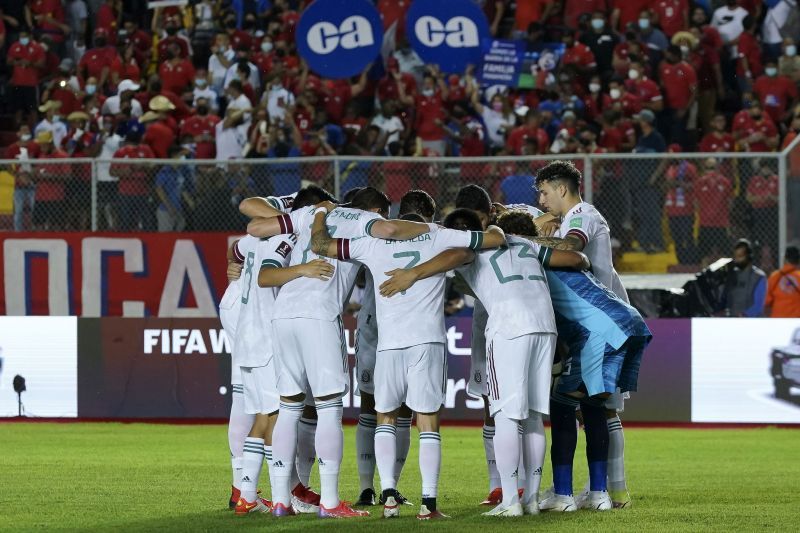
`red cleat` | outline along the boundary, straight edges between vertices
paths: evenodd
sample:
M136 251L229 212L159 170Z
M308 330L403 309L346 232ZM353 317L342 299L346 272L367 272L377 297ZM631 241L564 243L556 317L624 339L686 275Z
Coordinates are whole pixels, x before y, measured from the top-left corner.
M496 506L502 503L503 497L502 488L494 488L489 494L486 499L480 505L492 506Z
M241 495L240 490L233 486L231 486L231 495L229 501L229 507L231 510L235 509L237 503Z
M443 514L439 511L430 511L425 505L421 505L420 512L415 516L419 520L426 520L447 519L451 516Z
M290 504L288 507L281 503L276 503L272 508L272 515L275 517L280 517L293 516L297 515L297 513Z
M321 505L319 507L318 517L322 518L352 518L369 516L369 512L365 511L352 509L349 504L349 502L341 501L336 508L328 509Z
M320 495L309 488L299 483L292 491L292 505L298 513L306 514L317 513L319 512L320 500Z
M271 502L258 497L254 502L248 502L244 499L240 498L237 503L234 511L236 515L242 516L252 513L267 513L271 511Z

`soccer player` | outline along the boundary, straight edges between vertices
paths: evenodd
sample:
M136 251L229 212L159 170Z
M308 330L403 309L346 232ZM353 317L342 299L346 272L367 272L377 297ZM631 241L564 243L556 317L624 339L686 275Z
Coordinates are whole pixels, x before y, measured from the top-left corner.
M446 518L437 508L438 481L441 459L441 438L439 434L439 416L446 388L446 363L444 315L444 299L445 277L443 273L421 283L390 302L387 298L375 294L379 333L375 372L375 408L378 414L378 423L375 434L375 449L384 506L383 516L388 518L400 516L397 502L394 467L396 456L396 421L403 400L417 415L417 425L420 432L419 462L422 479L422 503L417 518L421 520ZM494 227L486 232L475 231L467 232L443 229L430 225L430 231L408 240L382 239L335 239L330 236L327 224L334 225L337 219L327 216L327 208L317 208L312 229L312 248L314 252L344 261L352 260L361 262L371 270L376 284L385 281L392 269L409 268L449 248L466 248L479 249L496 247L506 242L503 233Z
M628 297L619 277L613 266L610 234L607 222L594 206L583 201L580 194L581 173L572 163L564 161L553 161L538 171L536 181L541 205L551 214L561 219L560 237L536 237L535 242L559 249L583 251L592 263L594 274L601 284L610 289L623 301L628 302ZM606 414L609 437L609 487L615 507L623 508L631 504L627 488L624 469L624 436L621 421L618 413L624 411L624 394L614 393L606 403Z
M538 513L538 492L545 449L545 436L541 415L548 414L551 370L556 341L556 326L543 265L567 268L589 268L588 259L581 253L550 250L510 234L534 225L533 217L524 211L510 210L498 217L498 223L509 229L506 237L507 245L500 249L475 253L463 250L445 252L428 262L403 271L395 271L392 278L380 286L381 295L391 296L409 287L418 280L456 267L480 300L485 302L488 313L486 336L490 340L488 352L489 414L494 418L496 430L494 441L502 487L503 501L484 515L507 517ZM446 218L445 227L474 230L482 228L479 217L471 210L457 209ZM524 502L520 502L517 486L518 467L521 455L526 473Z
M339 499L338 480L343 447L342 416L342 396L346 393L349 380L342 325L340 316L359 270L356 265L334 261L335 271L331 279L326 281L299 278L286 284L279 293L272 321L276 349L275 354L278 388L281 396L280 413L276 427L273 449L273 516L287 516L293 514L290 508L289 481L294 464L298 422L306 395L306 385L310 386L317 410L316 452L318 457L321 483L321 499L319 514L321 518L341 518L365 516L368 512L355 510ZM408 239L429 231L427 225L406 221L385 220L390 204L388 196L367 186L353 197L352 205L355 209L339 207L332 210L328 220L336 237L352 238L370 236L387 239ZM284 233L298 233L298 243L291 254L290 265L304 264L318 257L310 247L313 208L307 207L283 215L275 209L273 217L254 219L247 227L251 235L262 237Z
M374 374L378 335L373 278L369 269L364 268L365 282L361 306L357 318L356 355L356 372L361 400L361 410L356 431L356 443L357 463L361 492L356 505L370 506L375 504L374 476L376 464L375 462L374 439L377 422L377 415L374 405ZM409 451L413 413L404 403L398 412L396 437L397 449L395 467L395 484L397 485ZM399 206L399 216L410 214L418 214L426 224L432 222L436 210L435 202L429 194L422 190L410 190L402 197ZM398 490L396 497L397 503L412 505Z

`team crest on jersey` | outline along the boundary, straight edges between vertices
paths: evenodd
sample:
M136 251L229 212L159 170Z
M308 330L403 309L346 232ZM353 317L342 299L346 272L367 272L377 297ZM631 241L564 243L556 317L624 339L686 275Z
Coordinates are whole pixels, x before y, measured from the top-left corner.
M482 376L480 371L476 371L474 374L474 378L473 378L475 383L481 383L482 381Z
M291 251L291 247L287 242L283 241L283 243L282 241L278 247L277 246L276 253L278 254L284 258L286 258Z
M582 226L582 217L578 217L571 220L570 223L569 227L572 228L581 228Z
M361 381L364 383L369 383L371 379L371 375L369 371L367 370L363 370L361 376Z

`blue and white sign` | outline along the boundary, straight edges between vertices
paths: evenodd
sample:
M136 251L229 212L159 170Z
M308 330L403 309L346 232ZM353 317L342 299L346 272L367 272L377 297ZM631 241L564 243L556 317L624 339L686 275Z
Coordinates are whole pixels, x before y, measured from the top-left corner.
M406 31L412 47L425 63L438 65L442 72L462 74L470 64L478 66L482 57L481 41L490 37L489 25L483 12L473 0L415 0L407 12Z
M525 47L522 41L492 39L483 39L483 54L482 62L479 72L479 80L484 85L502 85L516 87L518 83L523 61Z
M338 79L351 77L360 73L379 56L383 37L382 19L373 4L366 0L315 0L303 13L298 23L296 34L296 43L299 54L308 64L310 69L323 77Z

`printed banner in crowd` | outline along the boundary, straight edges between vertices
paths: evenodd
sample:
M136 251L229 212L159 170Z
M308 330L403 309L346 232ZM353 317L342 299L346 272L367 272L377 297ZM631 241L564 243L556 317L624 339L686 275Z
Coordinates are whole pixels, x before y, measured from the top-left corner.
M4 297L0 303L0 315L75 315L87 317L110 316L143 317L216 317L218 303L226 287L226 251L229 243L239 237L223 233L140 233L136 234L102 233L53 233L47 234L1 233L0 272Z
M516 87L518 84L524 57L524 42L517 40L484 39L482 43L483 55L481 66L479 70L479 81L485 86L502 85Z

